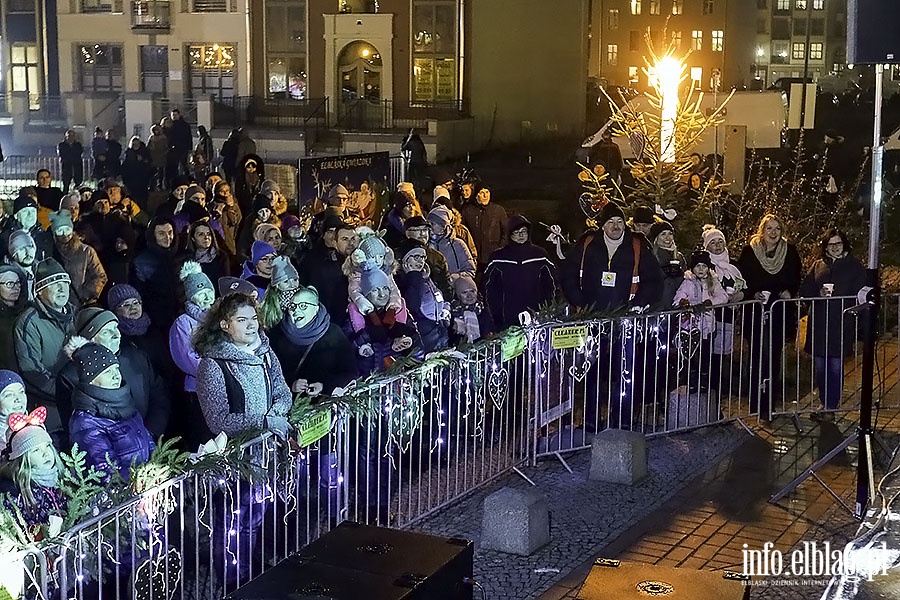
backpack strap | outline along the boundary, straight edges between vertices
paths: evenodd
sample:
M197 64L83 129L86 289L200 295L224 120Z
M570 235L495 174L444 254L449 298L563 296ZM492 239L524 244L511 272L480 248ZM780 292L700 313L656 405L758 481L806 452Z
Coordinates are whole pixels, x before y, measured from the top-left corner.
M579 287L582 286L584 265L585 261L587 247L589 246L594 239L594 234L590 234L585 237L585 241L583 246L582 255L579 268Z
M634 264L629 299L629 301L633 300L638 290L640 281L639 272L639 265L641 254L641 244L639 240L636 236L632 236L632 242L634 254Z
M246 398L243 388L228 366L228 361L218 358L214 358L214 360L219 367L223 374L225 385L226 398L229 406L229 413L233 414L244 413L246 406Z

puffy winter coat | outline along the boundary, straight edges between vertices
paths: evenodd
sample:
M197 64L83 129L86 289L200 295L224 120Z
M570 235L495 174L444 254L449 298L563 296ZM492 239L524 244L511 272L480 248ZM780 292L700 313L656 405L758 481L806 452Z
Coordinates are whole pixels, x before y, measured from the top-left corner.
M676 291L673 298L673 305L679 305L682 299L686 300L693 306L708 302L712 305L719 305L727 303L728 297L717 278L711 291L704 282L701 282L690 270L684 273L682 283ZM683 327L696 326L700 331L703 338L707 338L715 329L715 316L712 310L699 313L689 314L683 313L681 323Z
M128 480L132 463L141 464L147 461L155 445L138 411L131 403L131 397L127 382L115 390L104 389L93 385L80 383L76 389L73 399L75 410L69 425L70 441L87 453L87 463L101 471L109 472L108 462L113 462L122 478Z
M264 334L260 331L261 345L251 354L241 350L230 342L221 342L200 360L197 376L197 396L208 428L214 436L223 431L230 437L249 430L268 428L286 431L289 427L285 418L292 405L292 395L284 378L281 365Z
M501 329L519 324L518 315L524 311L536 311L541 304L553 301L557 291L557 274L555 265L548 259L546 251L530 242L522 244L511 242L504 247L497 250L492 254L484 276L485 298L496 325Z
M101 293L107 282L107 274L94 248L84 243L75 234L65 245L56 243L56 253L60 262L70 276L72 289L80 305L94 304L98 301Z
M394 359L412 354L422 356L422 343L417 331L415 323L410 316L404 302L400 311L377 310L363 316L353 303L349 305L350 322L353 332L351 340L357 349L367 344L371 345L374 352L370 357L363 357L357 352L357 360L361 374L367 374L385 369L385 359ZM397 353L391 347L394 340L406 336L412 338L413 343L409 350Z
M194 331L203 317L205 312L189 301L185 306L186 312L177 317L169 332L169 347L172 358L176 365L185 374L184 387L185 392L196 392L196 380L197 372L200 362L200 356L195 352L191 340Z
M479 264L486 265L490 262L492 254L506 243L507 213L503 207L493 202L483 205L476 203L468 204L462 208L462 222L472 234L477 250Z
M407 308L414 318L423 342L423 348L426 353L432 352L446 348L448 343L448 332L446 326L442 320L442 315L445 311L449 317L449 302L445 301L443 295L431 279L427 271L419 272L405 272L401 270L396 275L397 284L407 304Z
M281 364L286 382L290 384L299 379L306 379L309 383L319 382L323 384L323 394L330 395L336 387L344 387L359 375L355 357L355 350L339 326L331 323L324 335L311 346L304 346L293 343L285 334L280 323L268 332L270 343Z

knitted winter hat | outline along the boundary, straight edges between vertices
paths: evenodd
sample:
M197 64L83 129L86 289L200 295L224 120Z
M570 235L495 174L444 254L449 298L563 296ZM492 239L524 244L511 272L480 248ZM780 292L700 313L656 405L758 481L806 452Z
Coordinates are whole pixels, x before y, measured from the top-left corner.
M281 193L280 185L276 181L269 179L265 179L260 186L260 194L267 194L271 192Z
M0 372L0 393L10 385L17 383L24 385L24 382L19 374L13 371L2 369Z
M77 366L79 375L79 381L84 384L89 384L101 373L113 365L118 365L118 359L113 353L102 345L91 342L80 336L73 336L64 349Z
M595 220L598 225L602 227L607 222L613 218L618 217L625 221L625 214L622 208L614 202L610 201L603 206Z
M52 445L52 440L42 422L46 417L46 408L42 406L37 408L28 415L18 414L8 416L8 422L12 421L6 433L7 447L9 453L8 460L14 460L43 445L48 443ZM27 424L17 430L14 424L17 420L21 422L24 418ZM40 424L31 424L30 420L40 421Z
M661 221L653 224L650 229L649 236L649 240L651 243L655 241L660 234L665 231L670 231L674 232L673 226L667 221Z
M50 228L51 232L55 232L58 228L66 226L70 228L74 228L74 224L71 213L67 210L62 210L54 212L50 212L48 216L50 223Z
M36 268L35 276L34 291L36 294L52 284L62 281L68 284L71 283L70 277L58 261L52 258L47 258L39 263Z
M402 259L414 249L422 249L427 255L427 251L425 251L425 245L419 241L411 238L406 238L396 245L395 252L395 257Z
M458 296L463 292L469 290L477 290L477 286L473 278L467 275L459 275L453 282L454 293Z
M380 269L370 269L360 273L361 277L360 284L360 290L363 295L366 295L375 288L380 287L391 287L391 282L388 276Z
M141 297L137 289L130 285L126 284L116 284L107 292L107 305L109 309L114 311L126 301L132 299L136 299L140 301Z
M721 231L713 225L708 224L703 227L702 237L703 249L708 248L709 244L714 240L719 239L724 243L726 243L726 239L722 231Z
M632 222L634 223L651 224L655 223L654 211L649 207L644 205L640 205L634 208Z
M179 277L183 282L185 297L190 300L196 294L203 289L207 289L215 294L215 288L207 275L203 272L200 264L194 261L186 261L183 265L179 274Z
M38 205L36 200L33 197L25 195L19 195L14 202L14 209L13 214L17 213L24 208L31 207L37 209Z
M532 230L532 223L524 216L516 214L509 217L507 225L507 230L509 234L525 226L530 234Z
M23 230L14 230L10 236L8 242L8 253L12 258L20 249L29 247L36 248L36 245L31 235L27 232Z
M254 240L264 240L271 230L279 231L278 227L272 224L266 223L261 223L255 228L254 233Z
M60 210L65 209L70 209L74 207L79 205L81 201L81 196L79 192L73 191L63 197L60 202Z
M340 184L336 184L330 188L328 195L328 200L330 205L332 200L336 199L340 196L349 196L349 192L344 186Z
M118 318L113 312L97 307L86 307L77 312L74 323L75 334L90 340L105 326L111 322L118 323Z
M276 254L275 250L269 243L258 240L251 245L251 264L255 266L262 258L269 255Z
M274 286L281 282L291 279L299 280L299 275L296 269L287 257L279 255L273 260L273 269L271 278L271 282Z
M370 258L376 255L384 255L386 252L386 246L381 238L376 235L371 234L362 238L358 248L369 258Z
M417 256L426 257L426 251L424 247L420 244L410 244L402 256L402 260L405 260L409 257Z
M96 190L92 192L90 200L92 207L101 200L109 201L109 196L106 190L99 189L101 190Z
M189 186L186 191L184 195L184 200L189 200L196 194L202 194L206 197L206 192L200 185L194 184Z
M218 285L220 298L232 293L242 293L256 297L258 290L253 284L246 280L239 278L229 276L225 276L218 279Z
M434 188L433 193L433 200L436 201L440 198L445 198L450 199L450 195L448 190L444 186L439 185Z
M428 213L427 220L428 222L444 227L449 226L452 220L452 213L448 208L441 205L437 205Z
M692 269L699 264L703 264L711 269L715 269L715 266L708 251L702 250L698 250L693 252L690 258L689 267Z
M403 224L405 230L412 228L420 227L424 227L428 226L428 222L424 217L416 215L405 220Z
M266 209L272 210L272 202L270 198L262 194L257 194L254 199L252 210L252 215L256 215L259 210Z
M409 194L415 199L415 188L413 184L409 182L399 182L395 191L400 192L405 192Z
M288 214L282 215L281 225L281 229L283 236L287 236L289 231L292 227L301 226L302 228L302 223L298 217L294 215Z

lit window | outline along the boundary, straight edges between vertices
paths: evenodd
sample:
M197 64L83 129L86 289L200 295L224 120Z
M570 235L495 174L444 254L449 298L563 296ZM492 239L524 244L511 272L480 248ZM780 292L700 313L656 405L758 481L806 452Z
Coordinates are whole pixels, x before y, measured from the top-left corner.
M682 33L679 29L679 31L674 31L672 35L673 41L675 45L676 49L681 47L682 39Z
M700 30L692 30L692 44L691 49L695 51L703 50L702 49L703 32Z
M607 47L607 64L611 66L617 65L618 59L618 44L609 44Z
M795 0L795 9L800 10L806 10L807 8L807 0Z
M809 58L813 60L820 60L823 58L823 54L824 44L821 42L814 42L810 44L809 54Z
M629 66L628 71L629 83L638 83L638 66Z
M801 42L796 42L792 44L791 58L795 60L801 60L805 58L805 44Z
M642 0L631 0L631 15L640 15L642 11Z
M41 86L39 74L39 55L37 45L33 44L17 44L11 45L10 75L11 91L29 93L30 107L39 106L39 100L41 93Z
M193 45L188 48L190 79L190 88L192 97L199 97L209 95L213 95L219 98L229 98L234 96L234 89L236 74L236 54L234 46L221 44L208 44L206 45Z
M683 0L673 0L672 11L672 15L679 15L683 14L684 7L683 6L684 3Z
M457 32L459 24L456 2L413 2L413 31L412 98L414 102L446 102L458 99L459 64ZM370 90L365 85L363 89Z
M617 30L619 26L619 9L610 9L608 12L608 17L607 26L609 30Z
M77 45L79 79L80 91L123 91L123 49L122 45L102 44L88 44Z
M712 47L712 51L719 52L723 52L724 38L724 32L721 30L713 30L711 33Z
M783 11L791 10L790 9L790 0L777 0L776 6L776 10Z
M649 14L654 15L660 15L661 9L661 0L650 0L649 9Z
M704 15L710 15L714 13L714 8L715 0L703 0L703 7L702 11Z
M813 4L812 6L813 10L824 10L824 4L825 0L813 0Z
M701 87L701 83L703 78L703 71L702 67L692 67L690 70L690 75L692 83L692 87L695 88Z

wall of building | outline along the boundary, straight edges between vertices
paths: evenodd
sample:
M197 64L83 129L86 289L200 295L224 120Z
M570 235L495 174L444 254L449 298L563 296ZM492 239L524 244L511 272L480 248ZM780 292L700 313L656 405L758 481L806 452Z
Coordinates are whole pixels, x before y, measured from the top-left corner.
M562 135L583 135L585 121L585 95L587 71L587 29L588 13L586 0L517 0L514 4L489 0L468 0L471 12L468 21L467 67L465 73L479 143L513 143Z

